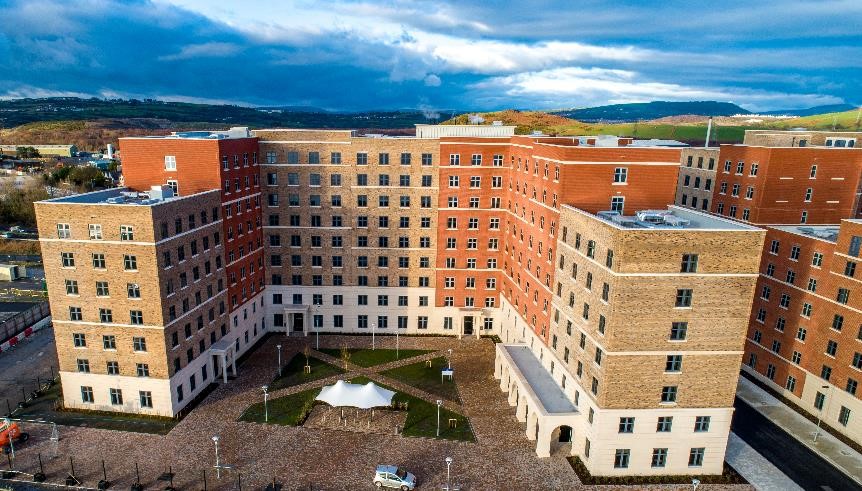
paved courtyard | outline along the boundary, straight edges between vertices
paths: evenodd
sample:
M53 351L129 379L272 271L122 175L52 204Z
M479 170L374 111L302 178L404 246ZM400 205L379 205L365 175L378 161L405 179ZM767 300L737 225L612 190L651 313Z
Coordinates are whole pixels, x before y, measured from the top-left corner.
M371 478L375 464L390 463L405 466L417 475L422 489L439 489L446 482L445 456L453 457L452 482L470 490L559 489L583 489L564 456L539 459L524 434L524 426L516 421L513 412L493 375L494 347L490 340L401 337L400 347L439 350L453 349L452 362L462 404L447 401L446 406L468 417L477 441L473 443L404 437L400 435L240 422L236 420L248 406L262 400L261 386L271 382L277 368L277 344L283 344L283 363L299 353L311 338L287 338L281 335L270 337L239 369L238 378L218 387L166 436L61 426L59 442L51 442L49 426L31 424L27 428L35 437L16 452L16 468L30 472L38 470L37 454L41 453L48 481L60 482L69 471L69 456L73 457L77 477L92 488L101 477L101 459L105 460L108 477L117 489L128 488L135 478L135 462L139 466L142 485L148 489L164 488L166 484L155 479L169 468L175 473L174 486L180 489L203 489L203 471L207 476L207 489L236 489L238 479L246 489L261 489L274 478L286 489L372 489ZM404 385L375 373L402 364L441 355L437 352L365 370L352 365L347 374L271 392L272 398L330 383L342 376L365 375L404 391ZM368 347L371 341L368 337L320 336L320 348ZM215 480L213 435L220 435L220 460L235 467ZM394 348L395 338L378 336L377 347ZM700 489L751 489L746 486L732 487L703 485ZM411 395L428 399L418 389L411 389ZM662 486L662 489L690 489L690 486Z

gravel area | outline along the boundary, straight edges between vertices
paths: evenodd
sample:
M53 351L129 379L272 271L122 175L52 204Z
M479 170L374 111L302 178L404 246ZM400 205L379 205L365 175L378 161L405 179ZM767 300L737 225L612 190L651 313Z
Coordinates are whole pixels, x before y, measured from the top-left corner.
M30 424L26 428L34 437L16 452L16 468L31 472L38 470L37 453L41 453L48 481L60 482L70 470L69 456L73 456L76 476L92 488L101 477L102 458L115 489L128 488L135 479L135 465L137 461L143 486L147 489L163 488L167 485L156 478L169 467L174 473L174 486L180 489L203 489L203 471L207 476L207 489L236 489L239 474L244 488L261 489L275 478L285 489L372 490L371 480L376 464L399 464L417 475L421 489L439 489L446 482L445 456L453 457L452 480L465 490L570 489L609 489L615 487L583 487L564 457L540 459L535 455L534 444L526 439L523 425L515 420L514 413L493 377L494 346L489 340L424 337L401 337L400 348L444 350L453 348L452 363L462 403L451 407L469 418L477 440L473 443L404 437L393 434L370 433L237 422L237 418L249 405L262 400L261 386L271 380L277 368L275 344L283 344L283 361L302 351L304 344L314 339L272 336L239 369L238 378L218 387L166 436L61 426L59 442L51 442L49 425ZM321 336L320 347L370 347L370 337ZM215 459L212 435L220 435L220 460L235 467L216 481L213 466ZM341 376L280 390L272 397L333 382ZM395 337L377 336L377 347L394 348ZM749 490L748 486L702 486L700 490ZM374 371L392 368L399 362L373 367ZM665 486L650 489L690 489L690 486ZM348 368L351 373L366 374L368 369ZM393 382L370 373L387 384ZM416 358L404 361L414 363L422 359Z

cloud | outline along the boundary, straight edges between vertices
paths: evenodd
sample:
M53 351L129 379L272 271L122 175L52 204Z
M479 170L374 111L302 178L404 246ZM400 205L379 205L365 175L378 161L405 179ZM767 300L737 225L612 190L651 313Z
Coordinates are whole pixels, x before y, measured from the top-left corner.
M585 0L576 5L556 0L526 0L517 3L441 0L431 3L408 0L353 1L211 0L82 0L73 4L59 0L8 0L0 5L0 16L11 29L0 31L0 57L7 69L0 83L0 94L33 94L120 95L267 105L311 105L329 109L428 107L466 110L593 105L623 101L709 99L730 100L759 110L845 101L860 102L856 88L862 85L862 40L857 27L862 21L862 3L851 0L830 0L817 4L788 0L753 5L743 0L727 0L720 10L704 0L645 0L634 5Z
M424 79L425 86L432 87L438 87L441 85L441 81L440 77L434 74L428 74Z
M205 43L188 45L181 48L179 52L169 55L159 56L157 60L164 61L174 61L191 59L205 57L215 58L222 57L230 57L240 52L241 48L235 44L223 42L209 42Z
M643 75L632 71L574 67L567 67L491 78L471 85L471 89L480 92L500 92L512 98L533 101L547 107L572 107L591 104L598 99L610 104L645 102L657 100L674 101L709 100L730 101L755 109L767 109L779 104L788 104L792 107L802 107L843 102L840 98L815 94L799 94L777 93L762 90L740 89L732 90L709 87L691 87L678 84L649 81Z

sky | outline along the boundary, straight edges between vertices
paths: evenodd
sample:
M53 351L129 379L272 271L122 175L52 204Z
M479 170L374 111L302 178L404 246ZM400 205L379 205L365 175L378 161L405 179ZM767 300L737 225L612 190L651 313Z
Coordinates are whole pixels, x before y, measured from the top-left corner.
M555 109L658 100L715 100L733 102L753 111L799 108L838 103L862 104L862 0L595 1L591 0L450 1L166 0L0 0L0 98L64 96L138 98L264 106L309 106L332 110L419 108L430 112L444 110Z

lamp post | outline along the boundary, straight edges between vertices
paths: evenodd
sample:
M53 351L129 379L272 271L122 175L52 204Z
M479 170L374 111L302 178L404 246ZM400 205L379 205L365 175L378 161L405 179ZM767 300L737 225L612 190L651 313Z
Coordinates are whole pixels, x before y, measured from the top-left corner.
M447 466L447 482L446 491L450 491L450 467L453 461L453 457L446 457L445 461Z
M314 309L315 315L313 316L313 320L316 336L316 347L315 349L319 351L319 327L316 319L318 318L317 313L318 311L319 313L319 306L315 304Z
M816 443L820 433L821 425L821 419L823 412L823 405L818 413L817 422L817 429L814 436L813 442ZM831 386L829 385L822 385L821 388L826 390L828 394L830 390ZM828 417L828 406L831 398L827 398L826 405L825 403L827 415Z
M216 435L211 438L214 443L215 447L215 466L217 473L217 479L220 479L220 472L221 468L219 458L219 437L220 436Z
M447 360L448 365L448 369L452 370L451 369L451 359L453 350L451 348L449 349L448 350L448 354L449 356Z
M373 323L371 324L372 340L372 350L375 350L375 324Z
M437 427L436 436L439 437L440 435L440 409L442 404L442 400L436 400L437 408Z
M269 423L268 422L268 386L264 385L262 388L264 396L265 414L265 422Z
M396 359L400 359L399 344L399 334L397 326L396 328Z
M282 374L281 351L282 346L283 345L280 344L276 345L276 346L278 354L278 372L279 378Z

